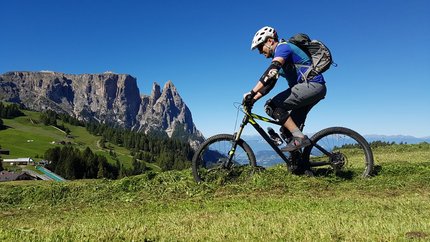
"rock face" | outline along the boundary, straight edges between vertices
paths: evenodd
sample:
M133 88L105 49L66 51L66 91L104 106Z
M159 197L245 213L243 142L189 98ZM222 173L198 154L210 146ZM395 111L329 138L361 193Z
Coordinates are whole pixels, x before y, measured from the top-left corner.
M193 122L191 113L171 81L167 82L162 90L158 84L154 83L151 96L140 96L139 89L135 78L126 74L115 74L111 73L74 75L52 72L8 72L0 76L0 100L21 103L31 109L39 111L49 109L59 112L64 112L79 119L88 120L94 119L103 123L111 123L143 132L156 131L165 131L169 137L176 134L187 134L190 142L194 148L203 140L203 136L196 128Z

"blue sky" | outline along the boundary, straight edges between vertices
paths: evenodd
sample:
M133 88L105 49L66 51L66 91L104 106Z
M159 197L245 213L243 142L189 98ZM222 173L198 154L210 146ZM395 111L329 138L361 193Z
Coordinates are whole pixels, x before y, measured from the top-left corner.
M111 72L126 73L136 77L142 94L150 94L153 81L162 85L169 80L173 82L192 112L195 125L206 137L218 133L232 133L235 126L236 111L232 103L241 101L243 94L251 89L269 64L269 60L250 50L251 39L259 28L266 25L275 27L282 38L303 31L313 38L322 40L331 50L338 67L333 67L325 73L328 95L309 113L305 133L311 133L328 126L345 126L365 134L430 136L430 78L428 72L430 68L430 2L426 0L401 1L397 0L327 1L306 1L311 7L300 1L172 1L155 1L99 0L49 1L15 0L0 2L0 73L15 70L37 71L46 70L75 74ZM282 78L276 88L255 106L255 111L263 115L263 105L267 99L288 86ZM255 133L250 126L245 134Z

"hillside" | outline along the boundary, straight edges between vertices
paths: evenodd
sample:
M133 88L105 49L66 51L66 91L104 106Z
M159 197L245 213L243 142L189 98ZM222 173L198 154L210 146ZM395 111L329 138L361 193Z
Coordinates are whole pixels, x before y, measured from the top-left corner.
M58 146L62 146L61 143L70 143L74 146L82 150L88 147L96 154L104 155L111 163L115 163L114 157L108 153L114 153L118 160L127 167L131 166L132 157L129 150L112 144L107 145L111 149L101 148L100 143L101 137L90 134L85 127L77 126L62 122L58 122L70 130L70 136L63 131L53 126L46 126L40 122L40 112L36 112L23 110L25 116L18 117L11 119L2 119L7 129L0 130L0 144L3 149L10 150L10 155L2 155L2 158L8 158L31 157L37 161L42 159L46 150Z
M376 148L374 152L378 174L372 178L350 180L322 174L313 178L290 175L284 167L280 166L253 173L246 170L235 177L226 177L214 183L197 184L193 181L190 170L157 173L149 172L143 175L116 180L83 180L64 183L42 182L10 182L0 185L0 241L42 241L51 240L94 241L165 241L169 240L192 241L386 241L430 240L430 234L430 148L430 144L398 145ZM28 218L38 218L30 224Z

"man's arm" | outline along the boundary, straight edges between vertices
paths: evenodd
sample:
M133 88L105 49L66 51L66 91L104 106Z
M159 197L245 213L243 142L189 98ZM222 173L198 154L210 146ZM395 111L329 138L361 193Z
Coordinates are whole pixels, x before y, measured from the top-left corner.
M251 91L251 92L245 94L244 97L248 95L252 95L254 102L268 93L272 90L276 83L278 78L278 73L280 69L285 62L285 60L281 57L275 57L270 65L257 83Z

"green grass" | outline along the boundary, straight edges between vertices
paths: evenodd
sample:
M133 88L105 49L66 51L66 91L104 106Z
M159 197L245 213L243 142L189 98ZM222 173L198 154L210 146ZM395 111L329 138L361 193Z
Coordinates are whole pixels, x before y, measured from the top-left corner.
M9 127L9 128L0 131L0 138L2 147L10 150L11 154L10 157L16 158L19 157L33 157L37 155L42 156L45 150L54 147L49 142L61 140L66 140L64 133L61 132L50 126L39 125L30 123L29 116L23 116L12 119L3 119L5 125ZM5 158L9 158L9 156L2 156Z
M350 180L330 175L311 178L291 175L281 166L250 174L248 169L235 179L225 179L210 183L195 184L190 170L159 173L152 172L115 181L105 180L85 180L61 183L38 181L34 182L10 182L0 184L0 241L173 241L367 241L430 241L430 145L405 145L401 146L379 148L375 150L378 175L369 179L356 179Z
M101 148L98 144L100 137L90 134L85 127L75 126L58 121L58 122L71 130L71 135L75 138L68 138L64 132L52 126L46 126L39 123L40 112L24 111L25 116L18 117L13 119L3 119L4 123L8 128L0 131L0 144L2 148L10 150L10 155L2 155L3 158L10 158L31 157L35 160L40 160L47 149L55 147L56 145L51 143L62 141L70 142L82 149L88 147L94 152L98 154L102 154L106 156L110 162L114 163L113 158L108 155L109 150ZM127 167L131 167L131 162L132 158L129 151L123 147L119 147L115 145L109 144L113 149L117 155L118 159Z

